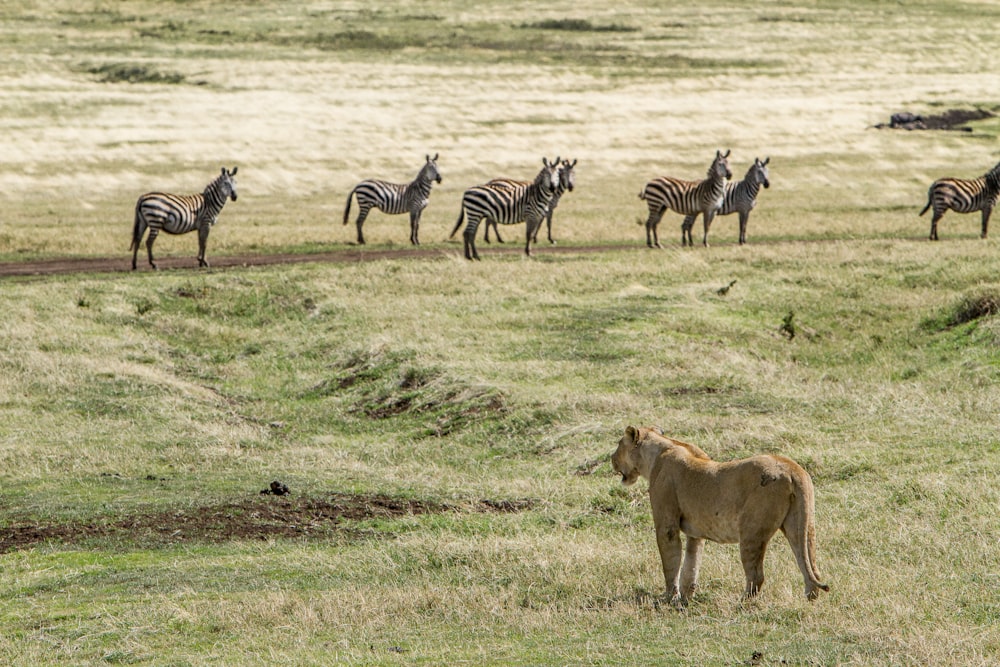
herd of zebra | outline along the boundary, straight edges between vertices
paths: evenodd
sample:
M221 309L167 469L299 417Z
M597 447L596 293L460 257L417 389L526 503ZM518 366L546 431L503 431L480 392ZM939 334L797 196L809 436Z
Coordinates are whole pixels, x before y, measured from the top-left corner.
M671 210L685 216L681 228L682 246L693 245L692 229L699 213L703 221L703 245L707 246L709 229L715 216L739 213L739 244L746 244L746 228L750 212L755 206L761 186L769 188L768 159L756 158L743 179L734 183L728 161L730 151L718 151L704 179L695 181L660 176L648 182L639 196L648 206L649 213L645 225L647 247L661 248L656 229L665 212ZM484 241L489 242L489 229L492 224L497 241L501 243L498 226L526 223L525 254L530 256L543 220L547 222L548 239L552 244L552 215L562 196L574 189L576 161L542 158L543 167L531 182L500 178L469 188L463 195L459 217L449 237L454 237L465 221L464 254L467 260L480 259L474 242L480 223L485 221ZM199 241L198 263L202 267L209 266L205 258L208 235L228 198L236 201L236 166L230 171L223 167L220 175L207 186L202 194L182 195L154 192L142 195L136 202L132 244L132 270L136 269L138 252L145 232L149 230L146 245L150 267L156 269L152 249L158 233L184 234L197 229ZM404 185L375 179L363 180L348 193L343 222L347 226L353 197L357 199L359 211L355 224L358 244L365 244L362 227L372 207L388 214L410 213L410 242L417 246L420 216L428 204L432 183L443 181L435 157L429 156L413 181ZM937 223L948 209L961 213L982 212L981 238L986 238L990 216L1000 194L1000 162L981 177L973 179L941 178L929 187L927 204L919 215L933 208L929 239L938 240Z

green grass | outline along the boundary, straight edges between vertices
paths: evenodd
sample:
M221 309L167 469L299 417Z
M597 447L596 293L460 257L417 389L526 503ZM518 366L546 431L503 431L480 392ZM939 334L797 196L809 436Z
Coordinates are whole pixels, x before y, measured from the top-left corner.
M997 161L997 119L972 122L973 132L897 132L872 129L895 112L997 107L982 79L997 68L998 10L982 3L923 2L703 3L475 3L454 2L335 4L126 0L122 2L12 2L0 7L1 262L69 256L121 258L122 273L4 278L0 296L0 587L0 656L12 664L410 664L989 665L999 653L1000 471L1000 329L997 239L980 240L978 215L946 215L938 244L926 241L930 219L916 217L935 177L977 177ZM783 537L774 538L761 599L746 604L737 547L709 545L699 593L684 612L666 606L645 486L624 489L607 459L628 424L656 425L724 460L768 451L790 456L806 466L816 485L819 567L833 590L810 605ZM209 240L208 255L316 251L349 247L355 227L341 225L345 196L361 178L411 179L427 154L439 153L444 182L435 186L420 229L428 259L126 273L134 200L146 191L200 192L221 166L239 165L239 201L227 204ZM494 177L529 178L553 155L578 159L577 186L554 214L559 246L608 245L609 252L490 254L468 264L448 237L464 189ZM750 218L749 246L737 246L735 217L715 221L710 248L680 249L676 213L660 224L663 252L644 248L642 185L657 174L699 179L719 148L730 148L737 178L755 157L770 157L771 182ZM409 248L405 218L373 213L364 229L372 249ZM194 259L196 238L160 236L158 256ZM291 498L260 494L273 479L289 485Z

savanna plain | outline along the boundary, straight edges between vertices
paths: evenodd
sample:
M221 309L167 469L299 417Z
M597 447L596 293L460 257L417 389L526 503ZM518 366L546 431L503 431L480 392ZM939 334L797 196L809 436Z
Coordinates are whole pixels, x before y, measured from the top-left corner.
M7 664L295 665L348 664L995 665L1000 659L1000 229L980 240L978 215L945 214L938 243L927 240L930 215L917 216L938 177L977 178L1000 160L1000 123L994 115L949 132L875 129L898 110L932 116L953 109L1000 112L1000 7L991 2L512 2L7 0L0 7L0 263L108 257L113 270L0 278L0 655ZM784 537L772 540L761 596L746 602L737 546L707 544L698 593L685 609L666 604L645 482L624 488L608 457L629 424L654 425L723 461L768 451L797 459L815 481L819 570L832 589L810 604ZM370 214L363 248L342 221L346 195L363 177L405 182L436 152L441 173L419 228L424 256L197 269L195 236L160 236L155 247L170 269L129 271L133 206L144 191L198 192L225 167L238 166L238 200L227 204L208 240L208 259L349 250L362 255L410 248L406 217ZM576 185L554 212L554 247L541 236L532 259L521 254L524 225L504 228L505 245L479 243L483 261L467 262L450 233L465 189L498 176L528 179L555 156L578 160ZM735 180L758 158L770 157L770 188L762 190L741 247L735 215L715 220L708 247L680 248L680 215L668 213L659 227L663 250L646 249L640 189L655 175L702 179L716 150L728 150Z

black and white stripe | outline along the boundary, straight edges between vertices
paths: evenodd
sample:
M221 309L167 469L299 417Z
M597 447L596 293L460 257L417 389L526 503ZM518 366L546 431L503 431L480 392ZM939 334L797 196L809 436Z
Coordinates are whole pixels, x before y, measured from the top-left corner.
M352 195L357 197L359 212L356 222L358 244L365 244L362 227L371 209L375 207L387 214L394 215L408 212L410 216L410 242L415 245L419 245L418 232L421 213L428 204L432 182L441 183L442 179L436 163L438 153L432 158L427 154L425 164L413 181L407 184L400 184L372 179L362 181L349 193L344 213L343 224L347 226L351 207Z
M199 241L198 263L202 267L207 267L209 263L205 259L206 245L210 229L215 223L227 199L237 200L235 177L238 168L234 167L230 173L224 166L219 176L207 186L202 194L181 195L159 192L153 192L142 195L136 202L132 244L130 248L133 252L132 269L136 269L138 252L142 238L148 227L149 233L146 243L149 264L153 269L157 268L153 258L152 247L157 236L161 230L170 234L184 234L197 229Z
M981 210L981 238L987 238L989 220L1000 193L1000 162L980 178L971 179L942 178L932 184L928 192L928 203L920 213L921 217L929 208L933 207L933 214L930 231L930 240L938 240L937 224L947 210L951 209L959 213L968 213Z
M736 182L730 181L726 183L723 203L715 216L723 216L739 212L739 245L746 244L746 229L750 212L755 206L760 187L769 188L768 157L762 163L757 157L742 181ZM688 244L693 246L691 231L697 214L688 214L682 224L682 237L686 237Z
M658 177L647 183L639 198L646 200L649 210L649 214L646 224L647 246L660 248L657 232L657 226L666 210L673 209L684 216L702 214L705 232L703 242L707 247L707 234L713 218L723 201L727 179L731 178L731 172L728 165L729 150L724 155L719 150L708 171L706 179L701 181L689 181L668 177ZM682 233L682 245L686 245L687 239Z
M464 235L464 252L467 259L480 259L475 246L475 236L480 222L485 219L488 223L509 225L526 222L526 235L525 254L531 256L530 245L546 213L553 194L558 187L558 175L559 157L552 163L543 157L543 167L532 183L526 186L512 184L507 186L501 184L476 186L467 190L463 196L461 213L449 237L454 237L467 215L467 223Z
M550 201L546 215L547 235L550 243L555 244L551 231L553 213L564 193L573 191L575 184L575 174L574 170L577 160L570 162L567 158L561 162L558 170L559 184ZM503 178L490 180L486 185L504 187L508 188L527 187L531 183ZM490 222L484 225L484 241L490 243L489 234ZM493 228L498 242L503 243L499 233L497 224L493 222ZM538 228L532 240L537 245Z

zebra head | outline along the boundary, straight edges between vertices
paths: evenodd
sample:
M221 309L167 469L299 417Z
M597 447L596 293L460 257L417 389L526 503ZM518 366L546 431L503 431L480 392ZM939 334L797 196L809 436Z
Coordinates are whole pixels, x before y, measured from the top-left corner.
M220 196L220 200L224 202L227 197L233 201L237 201L237 193L235 176L239 167L234 167L231 172L222 166L220 176L206 188L206 193L210 190L214 189Z
M762 162L757 158L747 173L746 180L759 185L763 185L764 189L769 188L769 173L767 167L769 161L769 157Z
M560 183L559 167L561 158L557 157L554 161L550 162L547 158L543 157L543 168L539 173L535 180L536 184L540 185L543 190L549 193L555 193Z
M707 174L709 179L717 178L722 179L732 179L732 174L727 161L731 151L728 149L724 155L719 150Z
M443 181L436 163L439 155L437 152L433 158L426 154L426 162L417 178L423 180L429 182L434 181L440 184Z
M573 191L575 183L575 175L574 168L577 162L575 158L571 163L568 159L563 161L559 169L559 180L561 188L568 191Z

